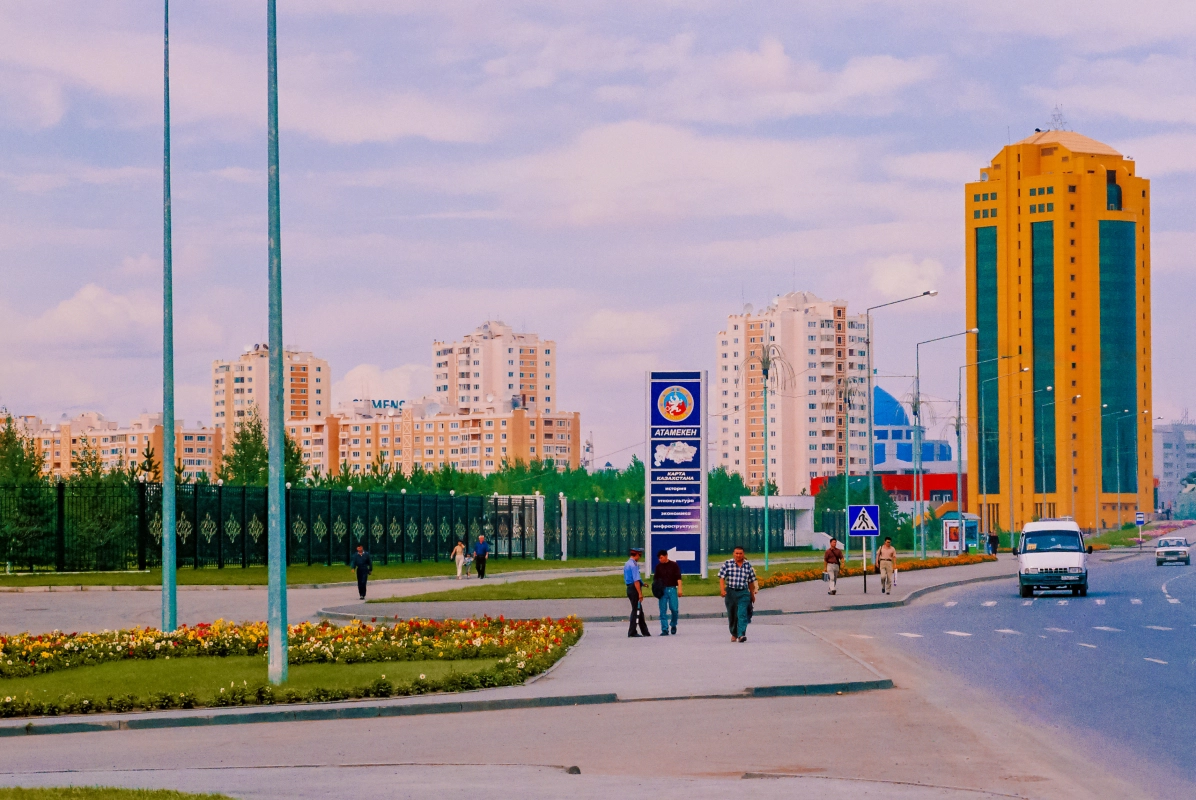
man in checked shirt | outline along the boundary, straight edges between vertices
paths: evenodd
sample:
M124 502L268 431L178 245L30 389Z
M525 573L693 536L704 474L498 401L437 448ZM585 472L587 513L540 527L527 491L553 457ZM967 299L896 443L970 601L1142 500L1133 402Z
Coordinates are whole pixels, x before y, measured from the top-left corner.
M749 620L749 604L753 603L758 589L757 577L751 564L745 560L745 554L742 547L736 546L733 551L733 558L725 561L719 570L720 593L725 599L732 642L747 642L746 631Z

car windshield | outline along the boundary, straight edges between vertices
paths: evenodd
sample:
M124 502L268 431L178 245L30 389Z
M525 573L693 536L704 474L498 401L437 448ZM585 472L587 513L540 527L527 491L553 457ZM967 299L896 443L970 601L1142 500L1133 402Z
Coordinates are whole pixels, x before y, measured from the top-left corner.
M1159 541L1158 547L1164 548L1171 547L1184 547L1188 546L1186 539L1164 539Z
M1045 551L1056 552L1078 552L1082 550L1080 537L1077 533L1070 531L1037 531L1023 533L1023 552L1041 552Z

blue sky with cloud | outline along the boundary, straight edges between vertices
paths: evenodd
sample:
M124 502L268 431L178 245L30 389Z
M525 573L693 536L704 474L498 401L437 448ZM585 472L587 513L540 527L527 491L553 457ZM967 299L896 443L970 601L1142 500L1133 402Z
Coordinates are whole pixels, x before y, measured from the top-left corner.
M1196 295L1192 177L1196 166L1196 14L1188 3L1010 2L664 3L283 2L279 17L286 340L331 359L341 400L359 392L416 394L430 387L431 341L458 337L490 316L560 341L563 407L580 410L601 454L621 464L641 437L642 371L654 367L713 365L713 338L729 313L795 287L864 306L933 286L939 297L888 310L877 321L877 364L882 373L909 374L915 341L962 328L962 186L1001 146L1047 124L1057 103L1073 128L1130 154L1153 183L1156 414L1179 415L1196 394L1196 379L1182 370L1193 329L1185 298ZM0 405L50 418L91 408L120 419L160 406L161 11L151 2L22 3L0 0L0 345ZM171 12L176 304L180 416L209 422L209 364L265 337L265 4L175 1ZM947 343L927 366L926 391L951 398L963 347ZM893 377L885 385L900 396L910 381Z

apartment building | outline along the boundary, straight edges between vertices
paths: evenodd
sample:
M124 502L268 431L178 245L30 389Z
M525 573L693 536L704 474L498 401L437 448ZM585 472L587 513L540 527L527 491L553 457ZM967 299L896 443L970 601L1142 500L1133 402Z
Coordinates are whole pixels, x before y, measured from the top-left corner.
M329 475L339 474L338 449L340 424L342 417L334 413L322 418L293 418L287 420L287 431L289 436L301 449L304 461L312 474Z
M749 304L741 314L729 315L726 328L715 336L716 366L710 384L713 463L741 475L750 488L763 486L766 458L770 477L782 494L799 494L810 486L810 478L850 472L858 475L868 470L867 419L870 403L866 392L867 333L864 315L849 316L845 300L826 301L809 292L792 292L776 298L758 313ZM776 361L769 378L768 409L764 408L761 356L770 348ZM768 441L764 438L765 414L768 419Z
M1157 506L1164 509L1173 507L1178 496L1183 489L1182 481L1189 475L1196 471L1196 424L1189 422L1186 418L1183 420L1154 426L1153 433L1155 442L1154 453L1154 478L1157 483Z
M555 405L556 343L532 333L515 333L510 325L491 319L457 342L448 343L439 341L433 342L435 392L439 403L460 413L476 413L488 410L536 409L550 415Z
M142 414L125 428L95 412L89 412L58 424L45 424L37 417L22 417L21 421L27 434L33 438L43 459L43 471L53 476L67 478L75 472L74 463L87 448L95 452L105 469L112 470L142 463L149 447L152 451L156 462L160 465L163 448L162 414ZM218 429L199 427L187 427L183 421L176 421L176 458L185 481L199 480L202 473L210 481L214 482L221 463L222 447L222 432Z
M212 362L212 418L214 427L223 431L227 443L255 406L265 423L269 423L269 349L267 344L255 344L235 360ZM288 350L283 351L287 374L284 401L287 419L321 419L331 411L331 372L327 361L316 357L309 351Z
M1073 516L1083 529L1106 527L1153 504L1151 398L1150 184L1137 173L1136 164L1109 146L1073 131L1045 130L1001 149L964 188L963 207L966 238L967 324L980 332L969 340L968 363L980 365L968 371L968 474L976 476L968 503L980 508L985 529L1014 527L1040 517Z
M330 475L346 468L352 472L364 472L376 464L409 473L417 466L429 471L448 466L461 471L488 474L502 468L504 462L552 460L561 468L579 468L583 443L580 431L580 415L575 412L547 412L526 408L441 413L438 403L425 399L404 407L378 412L363 403L335 415L328 422L340 432L336 464L330 464Z

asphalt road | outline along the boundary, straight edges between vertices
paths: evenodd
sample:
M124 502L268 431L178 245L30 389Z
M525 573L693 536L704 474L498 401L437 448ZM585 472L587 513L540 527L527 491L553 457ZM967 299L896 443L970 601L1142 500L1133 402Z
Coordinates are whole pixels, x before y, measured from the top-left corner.
M1032 601L1019 598L1014 580L978 585L936 594L913 606L886 614L862 616L850 626L859 638L875 637L878 644L897 648L986 692L1015 712L1048 728L1066 730L1103 762L1161 796L1191 796L1196 790L1196 714L1192 695L1196 678L1196 569L1180 566L1156 567L1152 551L1143 556L1108 563L1098 554L1090 564L1090 591L1085 599L1065 593L1039 593Z

